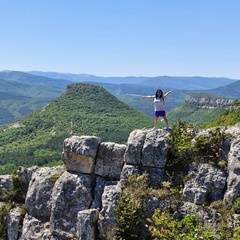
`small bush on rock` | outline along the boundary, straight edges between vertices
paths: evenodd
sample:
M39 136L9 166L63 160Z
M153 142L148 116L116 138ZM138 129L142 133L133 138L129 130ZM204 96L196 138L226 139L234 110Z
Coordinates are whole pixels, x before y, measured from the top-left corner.
M142 239L150 239L147 232L145 227L146 221L145 211L147 202L151 195L151 191L147 185L147 174L144 174L139 177L135 175L129 176L128 181L129 179L129 185L123 189L119 200L116 209L116 215L117 224L116 235L116 239L138 240L141 235Z
M158 239L188 240L197 239L212 240L216 239L213 233L212 229L204 227L202 223L199 218L195 215L185 215L182 220L178 221L173 218L171 214L167 212L163 212L158 209L156 209L154 214L151 219L148 219L148 228L151 233L152 237L151 239L157 240Z
M186 175L192 162L203 163L207 163L219 168L225 170L227 166L227 157L228 149L225 145L228 136L219 128L215 128L205 134L198 135L198 130L192 125L188 125L184 122L179 120L178 123L174 124L172 128L172 131L168 138L168 152L166 166L166 170L170 176L174 173L181 172Z
M0 207L0 239L7 239L7 222L6 217L10 210L11 210L12 206L12 204L8 203L3 203Z

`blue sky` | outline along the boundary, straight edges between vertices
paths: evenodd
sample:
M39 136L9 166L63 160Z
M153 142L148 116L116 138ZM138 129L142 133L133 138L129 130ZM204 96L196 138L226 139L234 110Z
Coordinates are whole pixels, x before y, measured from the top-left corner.
M1 33L0 42L0 70L32 71L32 70L68 73L82 73L105 76L183 76L226 77L240 80L240 0L234 0L38 0L0 0L0 29Z

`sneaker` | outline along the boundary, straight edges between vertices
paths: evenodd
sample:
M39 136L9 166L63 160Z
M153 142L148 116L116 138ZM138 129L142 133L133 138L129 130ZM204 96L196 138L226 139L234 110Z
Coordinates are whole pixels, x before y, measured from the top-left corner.
M152 129L152 131L155 131L156 129L155 125Z
M169 132L171 131L171 128L167 127L164 129Z

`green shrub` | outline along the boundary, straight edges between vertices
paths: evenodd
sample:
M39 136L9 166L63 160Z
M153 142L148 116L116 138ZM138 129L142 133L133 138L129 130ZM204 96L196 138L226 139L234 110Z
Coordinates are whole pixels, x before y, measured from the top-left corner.
M208 136L199 136L195 139L193 147L194 151L194 159L196 162L211 163L211 164L216 166L217 167L223 167L227 166L226 161L227 161L226 156L222 148L227 136L226 135L220 128L216 128L210 131Z
M171 134L169 135L168 140L168 150L166 166L166 170L170 175L174 172L184 172L186 175L187 171L188 173L189 163L193 161L192 157L193 153L192 144L192 139L195 135L196 131L196 128L192 125L187 125L186 123L180 120L175 124L173 125Z
M52 181L55 182L61 177L64 172L64 171L63 169L60 173L54 174L51 176Z
M151 219L148 219L148 228L150 232L152 237L151 239L157 240L158 239L169 240L167 239L182 240L191 240L196 239L213 240L218 239L211 228L205 228L199 218L195 215L186 215L180 220L175 220L169 212L163 212L158 209L156 209Z
M192 162L203 163L207 163L215 166L221 169L225 170L227 166L227 156L223 149L224 143L227 139L228 136L219 128L212 129L207 136L200 135L196 137L197 132L198 130L192 125L187 125L186 123L179 120L178 123L173 125L172 132L168 138L168 150L166 166L166 170L170 176L174 173L181 172L187 174L189 167Z
M233 238L230 239L232 240L240 240L240 226L238 226L234 228Z
M10 202L15 201L20 202L24 202L24 195L27 190L27 186L24 182L21 176L17 175L18 174L13 174L12 176L12 180L11 182L12 186L12 190L3 189L3 194L2 199L3 197L4 202Z
M149 200L156 198L161 201L165 201L171 211L175 212L181 202L181 198L179 196L180 192L179 189L172 187L172 183L167 181L163 182L160 189L153 189L147 185L148 180L148 175L145 173L139 176L133 175L128 177L129 185L124 187L121 193L121 195L116 208L116 218L117 222L116 235L116 239L127 240L144 239L142 240L152 239L150 235L149 230L146 226L147 226L147 219L151 216L147 208L147 204Z
M150 239L147 232L145 230L146 219L145 212L146 207L147 199L149 199L151 195L151 190L147 186L147 174L144 174L138 177L134 175L129 176L129 185L123 189L119 200L117 204L116 211L117 228L116 229L116 239L120 239L137 240L141 237L141 239Z
M1 238L0 239L7 239L7 226L6 217L10 210L11 210L12 206L12 204L8 203L2 203L4 204L0 205L0 234Z
M234 213L239 214L240 214L240 198L239 198L235 200L233 204L233 207Z

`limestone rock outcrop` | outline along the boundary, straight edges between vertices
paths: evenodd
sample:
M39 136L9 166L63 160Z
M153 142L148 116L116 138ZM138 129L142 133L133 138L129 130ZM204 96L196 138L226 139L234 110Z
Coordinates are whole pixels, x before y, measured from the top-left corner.
M223 199L224 189L225 189L227 176L225 172L215 168L208 164L193 164L189 171L189 175L190 179L187 181L183 190L183 198L187 201L193 202L198 205L201 205L207 202L211 202Z
M62 157L64 166L42 168L38 167L26 168L21 167L17 172L27 187L23 196L26 207L26 212L23 216L19 207L13 208L7 217L9 239L13 240L48 239L54 240L75 239L94 240L105 236L113 240L117 223L115 209L121 194L122 187L128 183L128 176L135 174L140 175L147 172L149 183L152 188L158 189L166 178L166 167L168 148L168 137L170 133L160 129L153 131L146 129L138 129L131 132L127 144L120 144L108 142L103 142L97 136L72 136L64 140ZM176 214L181 215L194 212L201 215L206 221L217 216L212 213L203 211L200 206L207 203L222 200L233 201L240 196L240 123L234 126L221 129L230 136L223 147L228 164L227 170L221 170L209 164L204 163L194 163L190 166L187 179L184 183L182 197L184 202ZM148 211L152 213L155 208L167 209L168 202L155 198L148 201ZM0 176L0 199L4 189L11 190L11 176Z
M224 108L231 107L235 99L224 98L216 97L199 97L188 94L187 94L185 98L185 102L186 101L189 103L193 103L199 107L200 108Z

